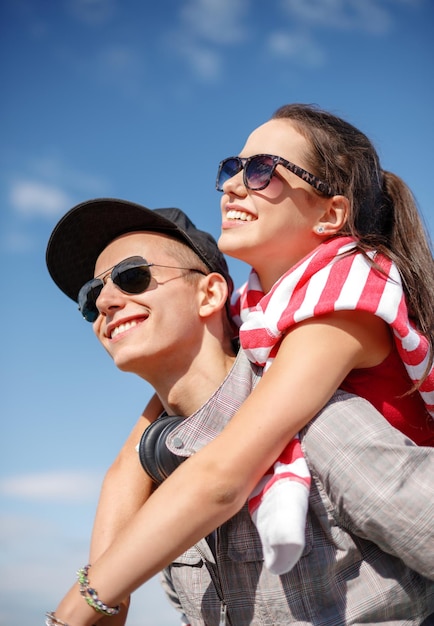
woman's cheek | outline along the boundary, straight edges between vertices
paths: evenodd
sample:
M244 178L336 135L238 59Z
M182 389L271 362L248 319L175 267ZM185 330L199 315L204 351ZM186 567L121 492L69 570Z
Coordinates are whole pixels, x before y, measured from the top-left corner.
M269 184L265 189L255 192L256 194L269 199L275 199L279 197L283 193L284 189L284 182L280 179L273 175Z

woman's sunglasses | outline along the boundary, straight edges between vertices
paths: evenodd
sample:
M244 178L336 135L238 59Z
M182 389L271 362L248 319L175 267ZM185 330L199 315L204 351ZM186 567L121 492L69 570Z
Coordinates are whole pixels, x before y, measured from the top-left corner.
M259 154L247 158L235 157L227 158L220 162L217 175L216 184L216 189L223 192L223 186L225 182L243 170L243 181L246 188L256 191L266 188L269 184L273 175L277 165L281 165L299 177L318 191L327 196L331 196L335 195L333 191L329 185L304 169L286 160L281 157L267 154Z
M148 263L143 257L136 256L127 258L120 262L112 268L85 283L78 293L78 308L85 320L92 323L99 317L99 311L96 305L96 301L100 294L108 277L122 291L128 294L139 294L145 292L148 288L151 282L152 277L150 267L159 267L192 271L206 275L202 270L189 268L160 265L152 263Z

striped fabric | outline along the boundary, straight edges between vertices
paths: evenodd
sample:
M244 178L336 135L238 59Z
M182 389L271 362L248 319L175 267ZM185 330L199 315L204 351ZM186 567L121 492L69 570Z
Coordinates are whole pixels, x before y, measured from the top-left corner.
M385 257L372 252L368 255L383 270L384 274L377 269L359 252L355 251L355 241L349 237L340 237L322 244L278 280L268 294L263 295L257 274L252 269L248 282L233 295L233 318L240 326L240 342L249 359L266 370L271 364L276 354L283 334L297 323L316 316L341 310L358 310L373 313L390 325L399 354L412 381L417 384L425 371L430 354L428 340L419 333L409 318L400 276L395 265ZM249 500L249 510L255 523L261 506L270 506L267 499L269 493L282 480L305 484L305 497L307 505L310 477L301 452L299 441L295 438L256 487ZM430 416L434 418L434 367L419 389ZM267 541L267 535L281 535L283 531L271 528L272 522L269 528L258 528L262 542ZM277 509L278 505L291 511L291 504L276 497L272 506ZM288 528L286 532L289 543L293 531ZM264 517L267 521L274 518L268 511Z
M312 253L278 280L268 294L263 295L256 273L252 270L249 280L235 295L233 302L234 320L241 322L240 333L241 344L251 361L268 368L274 358L282 335L296 323L323 314L341 310L361 310L375 314L391 326L398 351L411 380L417 384L425 370L429 356L429 343L409 319L400 276L395 265L382 255L369 254L387 275L385 276L373 267L361 253L346 254L355 249L355 242L349 236L331 240L321 245ZM419 391L431 416L434 417L434 367L421 386Z

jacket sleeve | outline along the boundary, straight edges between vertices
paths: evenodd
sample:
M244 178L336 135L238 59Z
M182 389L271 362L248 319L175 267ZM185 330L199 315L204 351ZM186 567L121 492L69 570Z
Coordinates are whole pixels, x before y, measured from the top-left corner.
M434 581L434 448L419 447L388 423L384 417L362 398L338 391L327 405L301 433L302 446L313 478L328 497L331 513L338 523L354 534L375 543L385 552L400 558L407 566Z

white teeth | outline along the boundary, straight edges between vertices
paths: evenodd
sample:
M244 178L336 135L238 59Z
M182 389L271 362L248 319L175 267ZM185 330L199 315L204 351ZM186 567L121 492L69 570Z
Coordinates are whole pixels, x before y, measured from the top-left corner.
M123 332L137 325L137 321L133 321L129 322L123 323L118 326L112 331L111 336L112 339L118 335L118 334Z
M230 210L228 212L227 210L226 218L229 220L254 221L254 218L252 215L242 211L238 210Z

